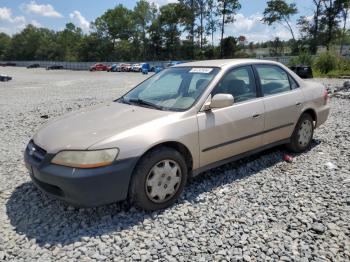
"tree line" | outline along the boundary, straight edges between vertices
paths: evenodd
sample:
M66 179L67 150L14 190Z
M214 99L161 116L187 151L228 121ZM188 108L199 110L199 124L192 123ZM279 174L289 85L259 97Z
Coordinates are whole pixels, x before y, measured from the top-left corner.
M246 38L242 36L225 35L226 26L235 23L235 17L241 6L239 0L182 0L159 7L145 0L139 0L133 9L129 9L120 4L106 12L92 22L90 32L86 34L78 27L71 23L66 24L65 30L57 31L28 25L20 32L11 36L0 32L0 60L53 60L76 61L122 61L151 60L181 60L244 57L249 56L244 50L251 49L250 55L254 52L254 48L267 46L277 54L281 45L288 45L291 54L297 54L302 51L313 54L317 53L317 46L326 46L328 50L333 44L340 44L342 49L344 44L349 42L347 24L349 5L349 0L312 0L313 11L310 16L302 16L297 19L297 27L294 27L292 21L299 12L295 3L287 0L268 0L263 15L262 23L269 25L280 24L290 32L291 40L283 42L278 39L264 43L247 43Z

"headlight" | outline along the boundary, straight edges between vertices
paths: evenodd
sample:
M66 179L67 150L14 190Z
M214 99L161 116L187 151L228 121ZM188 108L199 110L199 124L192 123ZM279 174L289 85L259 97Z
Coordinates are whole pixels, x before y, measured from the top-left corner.
M107 166L111 164L116 158L118 154L119 150L115 148L116 149L110 149L91 151L61 151L53 158L51 162L55 164L60 165L79 168L93 168Z

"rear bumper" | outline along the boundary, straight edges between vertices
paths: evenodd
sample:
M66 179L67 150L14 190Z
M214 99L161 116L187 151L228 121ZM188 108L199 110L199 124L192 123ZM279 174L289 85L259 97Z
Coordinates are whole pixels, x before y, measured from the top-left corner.
M316 127L318 127L324 123L327 119L330 113L330 106L328 105L326 105L322 107L317 111L317 120Z
M76 206L89 207L97 206L114 202L125 200L128 194L129 183L131 178L132 172L137 160L136 158L132 158L118 161L113 165L105 167L89 169L80 169L67 167L51 164L50 161L53 157L47 156L39 165L25 150L24 159L32 180L35 185L41 190L50 195L70 203Z

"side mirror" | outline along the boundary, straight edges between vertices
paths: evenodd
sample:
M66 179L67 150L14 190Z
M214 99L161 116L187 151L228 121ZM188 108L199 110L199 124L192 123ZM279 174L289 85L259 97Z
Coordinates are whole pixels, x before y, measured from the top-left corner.
M216 94L212 99L210 103L210 109L219 108L223 108L228 107L233 105L234 101L234 97L230 94Z

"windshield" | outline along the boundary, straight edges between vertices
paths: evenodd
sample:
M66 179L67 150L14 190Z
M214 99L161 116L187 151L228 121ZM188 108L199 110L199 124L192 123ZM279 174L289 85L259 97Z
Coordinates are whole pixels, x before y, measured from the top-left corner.
M219 69L210 67L206 68L198 67L178 67L166 69L148 79L137 86L119 100L120 102L137 104L141 106L146 106L166 110L182 111L190 108L200 96L214 77L218 73Z

